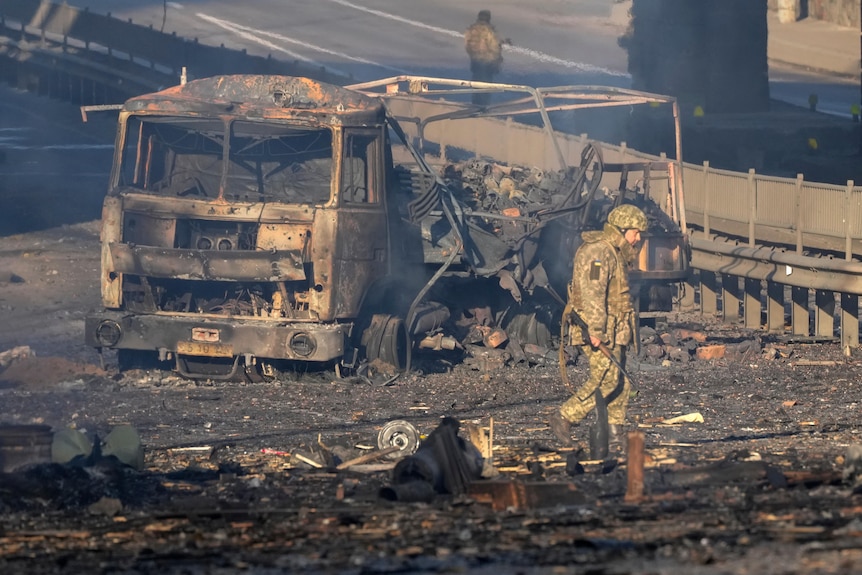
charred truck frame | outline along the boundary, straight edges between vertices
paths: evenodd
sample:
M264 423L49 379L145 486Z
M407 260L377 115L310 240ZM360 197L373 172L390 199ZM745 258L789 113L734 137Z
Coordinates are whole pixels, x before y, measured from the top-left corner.
M230 378L243 371L250 376L274 375L282 363L311 362L345 372L377 360L409 370L413 348L458 347L458 340L443 332L452 315L478 306L456 300L459 293L488 300L477 305L491 310L483 325L506 325L516 343L526 344L556 331L554 326L580 230L599 225L612 205L631 201L646 208L658 230L648 235L636 279L665 285L685 278L688 267L681 187L674 166L680 161L678 115L674 99L615 88L561 88L545 89L405 76L344 88L303 78L244 75L202 79L131 99L120 108L114 163L102 215L101 293L104 310L86 318L86 340L91 346L118 350L121 370L144 357L170 362L185 377ZM426 127L437 123L478 121L529 114L539 117L538 127L549 139L560 166L556 188L546 186L538 194L491 192L465 180L463 171L427 154ZM577 167L568 167L548 113L598 106L623 106L648 102L672 103L676 122L677 161L605 164L600 146L584 144ZM519 168L470 157L469 150L462 163L485 179ZM650 201L649 182L667 182L670 211ZM500 103L481 109L469 103L470 92L499 92ZM626 180L637 171L643 173L640 186L628 190ZM619 185L600 187L610 172L618 172ZM551 175L535 171L533 182ZM512 295L504 304L496 292Z

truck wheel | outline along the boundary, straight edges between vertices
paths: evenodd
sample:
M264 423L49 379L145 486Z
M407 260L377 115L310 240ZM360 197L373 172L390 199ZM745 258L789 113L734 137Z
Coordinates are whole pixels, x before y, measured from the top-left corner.
M505 326L506 331L510 337L515 339L522 345L530 344L545 348L550 348L552 344L552 336L549 325L547 314L533 312L531 313L521 313L514 316Z
M372 315L369 326L362 332L361 345L365 352L365 358L370 362L377 359L394 367L400 371L406 368L407 354L407 347L406 328L403 320L399 317L383 314Z

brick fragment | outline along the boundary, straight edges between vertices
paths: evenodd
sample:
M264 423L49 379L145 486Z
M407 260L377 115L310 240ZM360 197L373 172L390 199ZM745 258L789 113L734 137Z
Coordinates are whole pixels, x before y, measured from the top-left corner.
M708 337L704 332L680 328L674 331L675 336L680 340L688 339L692 339L700 343L704 343Z
M698 347L695 352L698 359L703 360L719 359L724 357L726 352L726 346L722 344L716 344L714 345L709 345Z

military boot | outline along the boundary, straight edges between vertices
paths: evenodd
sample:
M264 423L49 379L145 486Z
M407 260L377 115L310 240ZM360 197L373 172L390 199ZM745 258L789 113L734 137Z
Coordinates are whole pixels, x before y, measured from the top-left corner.
M572 444L571 429L571 423L562 416L559 412L554 412L549 419L549 424L552 432L556 439L566 446L570 446Z

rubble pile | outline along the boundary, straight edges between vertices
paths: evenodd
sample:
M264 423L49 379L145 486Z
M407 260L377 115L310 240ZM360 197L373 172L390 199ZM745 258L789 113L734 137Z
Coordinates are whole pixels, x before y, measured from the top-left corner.
M442 171L444 179L457 198L473 210L514 216L533 215L552 206L559 206L572 191L575 185L573 169L545 172L537 168L515 167L507 166L492 162L473 159L467 162L447 164Z
M656 329L651 327L641 326L639 330L640 347L638 351L639 360L647 363L668 366L674 363L687 363L692 361L725 359L729 361L738 361L761 358L769 360L787 357L786 348L774 343L764 344L761 335L755 331L738 333L728 337L712 335L708 335L702 326L690 326Z
M629 198L637 198L641 191L637 185L633 190L622 177L610 187L601 183L610 181L596 165L588 169L583 181L578 181L579 167L570 167L566 170L544 171L536 167L510 166L490 161L472 159L464 162L448 163L441 170L443 179L458 199L474 211L514 217L543 215L563 207L569 208L582 202L592 190L594 194L590 207L590 217L581 221L582 214L579 210L571 213L584 225L584 229L599 229L620 193ZM655 206L649 204L642 207L649 218L651 229L665 232L676 231L675 225ZM489 230L499 234L506 232L499 225L499 220L488 220Z
M639 347L629 350L640 363L665 367L692 362L707 361L739 362L759 360L785 360L792 356L791 348L777 341L771 341L755 330L735 330L726 334L708 334L703 326L694 324L650 326L639 326ZM537 322L534 316L519 317L517 321L507 324L507 330L492 323L482 324L481 314L460 318L461 335L460 344L465 353L463 365L469 369L485 372L516 364L552 366L558 362L559 335L547 332L542 339L543 345L522 342L523 333L543 329L547 322ZM579 361L577 348L566 348L570 363Z

